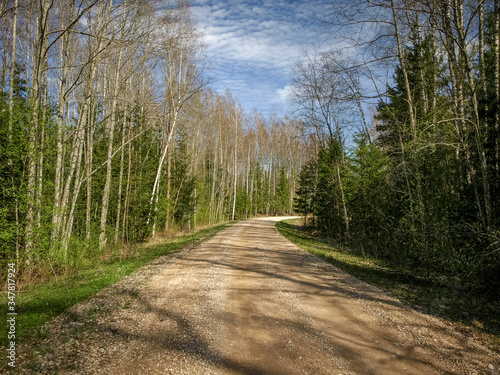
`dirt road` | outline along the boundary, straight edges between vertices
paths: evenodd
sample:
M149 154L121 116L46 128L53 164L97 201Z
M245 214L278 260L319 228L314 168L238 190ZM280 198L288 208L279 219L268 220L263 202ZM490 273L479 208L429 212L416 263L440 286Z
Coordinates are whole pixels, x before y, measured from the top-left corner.
M499 358L478 343L466 329L458 330L449 324L407 308L378 290L359 281L296 247L278 233L274 225L279 218L262 218L241 222L225 230L198 247L158 261L73 309L52 324L49 344L53 349L40 360L38 372L84 374L370 374L496 374Z

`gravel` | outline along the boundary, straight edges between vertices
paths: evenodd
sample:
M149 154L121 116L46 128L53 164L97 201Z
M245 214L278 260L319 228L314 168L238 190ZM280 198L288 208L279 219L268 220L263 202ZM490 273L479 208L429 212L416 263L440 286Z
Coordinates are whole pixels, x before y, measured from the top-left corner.
M488 349L471 331L411 309L372 286L366 284L301 250L280 235L274 227L275 222L284 218L259 218L240 222L200 245L172 256L166 256L158 259L53 320L47 328L49 333L34 364L23 367L21 372L32 374L153 374L360 374L480 374L499 375L500 359L498 354Z

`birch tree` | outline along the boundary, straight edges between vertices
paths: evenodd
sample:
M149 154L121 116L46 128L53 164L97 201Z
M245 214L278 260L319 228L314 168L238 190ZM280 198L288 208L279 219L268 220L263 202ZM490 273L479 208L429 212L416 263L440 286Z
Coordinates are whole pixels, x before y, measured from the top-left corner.
M161 121L162 150L150 199L150 215L148 222L153 218L152 234L155 234L161 179L165 160L168 155L174 133L181 110L188 100L203 87L201 74L202 70L199 39L191 19L187 5L183 0L179 0L177 9L168 10L161 20L161 54L158 58L165 90L163 102L166 112Z

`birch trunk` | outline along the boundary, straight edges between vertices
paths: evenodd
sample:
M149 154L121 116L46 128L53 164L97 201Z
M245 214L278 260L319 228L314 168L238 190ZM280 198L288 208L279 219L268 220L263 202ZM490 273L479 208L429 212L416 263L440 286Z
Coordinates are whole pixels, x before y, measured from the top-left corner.
M234 148L234 160L233 158L234 166L234 178L233 197L232 216L232 220L235 220L235 213L237 190L237 173L238 169L237 158L238 136L238 115L236 107L234 110L235 112L234 125L235 129Z
M406 64L406 59L400 32L399 23L397 15L397 11L393 0L391 0L391 7L393 18L396 42L397 45L398 57L401 69L403 73L408 109L408 113L410 118L411 129L413 144L417 146L418 140L416 113L414 105L413 96ZM424 206L423 203L419 166L419 160L418 155L415 151L414 159L415 167L415 173L414 171L417 187L417 205L418 209L417 213L423 223Z
M110 119L107 123L108 146L106 170L106 179L103 192L100 226L99 249L101 251L103 250L107 242L106 233L106 227L111 185L112 163L114 132L116 120L117 97L120 84L120 71L124 48L121 45L116 65L116 70L113 84L112 101Z
M76 205L78 198L82 182L80 170L81 170L81 162L83 147L83 136L84 130L80 128L75 136L77 140L77 150L75 160L76 167L71 206L66 222L62 237L62 241L63 257L66 263L68 260L68 250L73 228L74 216Z
M120 169L118 185L117 211L116 217L115 230L114 242L117 243L119 235L120 223L122 192L122 185L124 170L124 158L125 148L124 146L126 130L127 115L126 106L125 108L123 118L122 134L121 139L121 146L120 165Z
M86 131L86 160L85 164L86 168L86 236L86 240L87 246L90 246L91 240L91 218L92 196L92 180L93 158L93 152L94 122L94 114L95 106L93 100L90 106L88 118L88 125Z
M216 220L216 204L215 206L216 190L217 173L218 163L218 153L217 149L218 143L218 138L216 135L214 146L214 157L212 174L211 195L211 199L209 205L209 224L212 224L212 220ZM218 133L216 129L216 134Z
M9 94L9 119L8 130L9 144L12 140L13 112L13 105L14 83L14 79L16 59L16 53L17 31L18 5L18 0L15 0L14 5L14 13L12 31L11 57L10 75ZM13 163L9 159L9 164ZM3 60L5 65L5 58L4 60Z
M170 219L170 209L171 187L171 164L172 162L171 157L172 153L170 150L167 154L167 170L166 197L167 201L166 208L166 217L165 224L164 228L166 233L167 233L169 229Z
M484 213L482 200L479 194L476 182L476 171L471 159L471 154L465 121L465 116L464 89L463 78L460 73L459 68L459 62L457 58L457 54L455 48L455 42L452 24L452 14L451 10L453 6L452 0L447 0L444 4L443 24L445 37L445 46L447 51L448 65L450 73L450 78L452 85L452 95L454 103L454 109L456 121L455 131L464 151L464 156L467 168L465 172L465 179L469 181L473 187L479 217L481 222L486 229L487 221ZM461 158L460 151L457 151L457 158Z
M47 56L44 50L45 42L47 37L48 15L51 4L51 0L45 0L39 3L39 10L37 20L37 41L35 47L35 53L33 71L33 86L32 93L30 97L30 106L33 112L31 118L28 139L28 161L27 192L27 203L25 233L25 245L26 261L29 268L34 248L34 234L35 196L35 182L37 170L36 166L37 138L40 105L42 92L41 85L44 62Z
M128 160L127 177L127 181L125 197L122 225L122 241L125 241L126 230L128 227L128 210L130 197L131 181L132 159L132 143L130 142L131 136L131 130L129 126L128 133L128 142L129 140L128 149Z
M18 8L18 0L15 0L14 7L14 16L12 30L11 59L9 93L9 108L8 141L10 147L12 143L13 127L13 108L14 80L16 57L17 28ZM17 231L16 236L16 261L19 262L20 252L19 223L18 193L16 193L16 188L13 173L11 173L11 186L14 197L16 203L15 208L15 219ZM12 168L13 165L12 160L9 155L8 165ZM3 61L5 65L5 57Z
M460 45L460 52L464 74L468 78L461 80L466 82L469 87L470 94L473 107L473 129L476 147L479 159L484 198L483 197L485 211L486 225L487 230L492 224L492 211L491 194L489 178L489 170L484 145L484 136L481 127L481 121L479 116L479 112L477 94L477 88L475 84L475 80L472 73L472 65L466 49L466 39L463 16L463 4L461 0L455 0L455 21L458 33L458 37Z
M55 170L54 191L54 197L52 219L52 228L51 241L52 247L54 247L60 230L60 221L62 216L61 207L61 196L63 168L63 128L65 112L68 106L66 89L68 76L68 61L70 50L69 42L71 37L66 33L62 38L59 53L59 66L62 67L61 74L61 78L58 92L57 115L57 124L56 145L57 149ZM62 28L65 28L66 23L63 18L61 21ZM73 6L70 7L69 20L73 12Z

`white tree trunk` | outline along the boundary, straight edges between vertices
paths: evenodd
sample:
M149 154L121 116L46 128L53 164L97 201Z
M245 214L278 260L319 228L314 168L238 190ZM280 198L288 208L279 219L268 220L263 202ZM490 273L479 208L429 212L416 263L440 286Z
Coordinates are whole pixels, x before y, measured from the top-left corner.
M106 172L106 179L103 191L103 195L101 207L100 232L99 243L99 250L102 251L107 243L106 232L106 226L111 186L112 164L114 133L116 122L116 113L118 92L120 85L120 71L123 54L123 47L120 47L120 50L116 65L116 70L113 85L112 101L110 119L107 123L108 145Z

